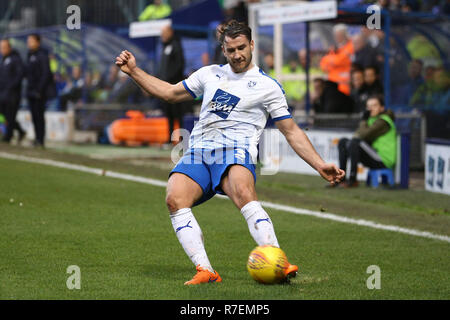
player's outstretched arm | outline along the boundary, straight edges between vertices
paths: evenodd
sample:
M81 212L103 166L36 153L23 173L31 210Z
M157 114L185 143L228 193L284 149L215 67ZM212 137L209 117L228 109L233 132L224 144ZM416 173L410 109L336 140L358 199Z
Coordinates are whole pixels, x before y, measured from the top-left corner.
M313 168L326 180L333 184L339 183L345 176L345 171L338 168L335 164L329 163L325 163L318 153L315 150L306 134L299 128L292 118L282 120L275 122L278 128L286 138L289 144L299 156Z
M191 95L183 86L182 82L173 85L167 82L150 75L138 67L137 66L135 56L130 52L124 49L116 59L115 63L122 71L128 75L146 92L155 97L170 103L176 103L193 99Z

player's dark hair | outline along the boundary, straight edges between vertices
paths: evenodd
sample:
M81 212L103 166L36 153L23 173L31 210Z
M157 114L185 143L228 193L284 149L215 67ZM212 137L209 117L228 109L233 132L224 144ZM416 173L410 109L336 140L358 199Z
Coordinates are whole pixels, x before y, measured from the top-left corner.
M219 40L220 43L223 44L225 37L229 37L233 39L234 39L240 35L244 35L249 41L250 42L252 40L251 29L248 25L242 22L239 22L235 20L231 20L227 22L222 24L221 24L217 27L217 31L218 31L220 35Z
M373 94L368 97L367 101L372 99L376 99L378 101L381 106L385 106L384 97L382 94Z
M30 34L29 36L34 38L34 39L40 43L41 41L41 36L39 34L33 33L34 34Z

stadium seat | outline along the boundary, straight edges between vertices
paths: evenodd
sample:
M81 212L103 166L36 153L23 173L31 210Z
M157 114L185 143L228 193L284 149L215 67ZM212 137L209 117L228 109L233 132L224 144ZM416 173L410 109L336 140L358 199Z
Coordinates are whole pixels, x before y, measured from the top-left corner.
M368 186L370 186L374 188L378 187L379 183L380 177L382 178L382 182L383 184L387 184L390 186L394 186L394 178L393 171L390 169L371 169L368 173L367 180L366 182Z

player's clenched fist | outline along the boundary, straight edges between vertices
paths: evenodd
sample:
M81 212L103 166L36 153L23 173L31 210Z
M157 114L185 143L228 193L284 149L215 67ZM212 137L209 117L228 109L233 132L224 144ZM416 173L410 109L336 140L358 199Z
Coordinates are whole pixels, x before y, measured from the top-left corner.
M136 67L136 60L134 56L130 51L124 50L124 52L123 50L117 58L116 56L116 64L124 73L129 74L133 72L133 71Z

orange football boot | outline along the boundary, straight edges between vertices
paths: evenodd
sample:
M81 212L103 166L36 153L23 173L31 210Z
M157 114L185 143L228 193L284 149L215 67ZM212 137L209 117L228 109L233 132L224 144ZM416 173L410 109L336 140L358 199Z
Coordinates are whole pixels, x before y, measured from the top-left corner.
M216 271L212 272L208 270L203 268L199 265L196 267L197 273L191 280L184 283L186 285L194 285L204 283L222 282L222 280L220 276Z
M293 278L295 278L297 274L298 268L298 266L288 263L288 265L286 269L285 270L285 274L288 279Z

